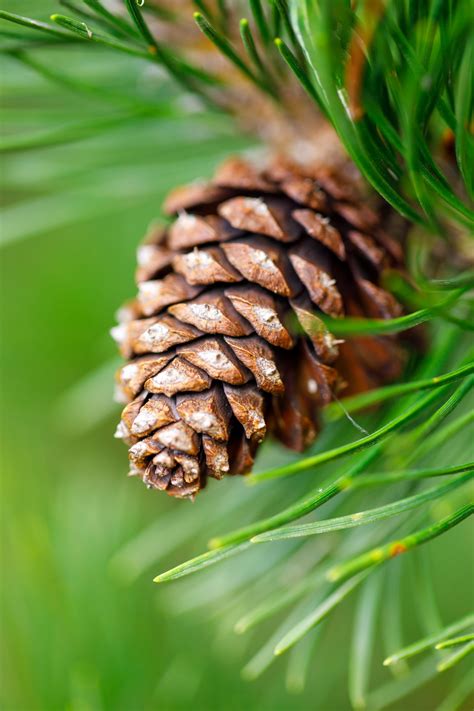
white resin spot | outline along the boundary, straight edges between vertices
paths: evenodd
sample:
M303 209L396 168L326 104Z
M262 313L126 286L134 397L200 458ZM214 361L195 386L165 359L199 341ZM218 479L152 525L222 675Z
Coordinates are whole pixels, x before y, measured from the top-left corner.
M187 419L189 424L195 429L200 430L208 431L217 424L217 420L215 416L210 413L202 412L198 411L190 414Z
M155 375L152 379L153 384L157 387L161 387L169 385L174 385L178 384L183 381L183 376L181 372L176 368L169 368Z
M323 287L327 289L335 285L336 281L329 276L326 272L320 271L318 275L320 281Z
M126 340L127 334L127 327L123 324L114 327L110 330L110 334L116 343L120 345Z
M129 449L129 454L132 459L139 459L145 456L150 453L146 443L142 442L138 442Z
M155 251L155 247L151 245L141 245L137 250L137 262L140 267L146 267L152 259Z
M316 394L318 391L318 386L317 382L313 379L309 379L307 383L308 391L312 394Z
M114 434L114 437L118 439L123 439L129 436L130 433L129 433L128 429L123 421L120 421L118 425Z
M161 466L170 468L174 466L175 462L174 458L172 456L169 452L163 450L156 455L153 459L153 463L157 465L161 465Z
M181 465L185 473L192 476L194 479L199 473L199 467L197 463L193 461L186 460L181 462Z
M253 311L258 320L266 324L266 325L274 330L280 330L282 327L280 322L278 316L275 311L270 308L264 307L254 306Z
M163 282L159 281L146 281L138 284L139 296L139 300L146 300L155 298L159 296L163 291Z
M138 367L135 363L131 363L126 365L121 369L120 374L120 378L123 383L128 383L134 378L135 378L138 373Z
M187 266L191 269L201 267L207 267L213 264L213 260L209 253L202 251L196 250L185 255L185 262Z
M200 319L212 321L217 321L222 318L222 314L220 310L215 306L210 304L189 304L189 308L194 315Z
M274 380L279 381L279 375L278 371L274 362L266 358L262 357L258 357L256 360L258 367L262 374L270 379Z
M213 465L214 467L223 472L228 472L229 470L229 465L228 460L225 454L219 453L217 453L214 458Z
M250 252L250 260L255 264L264 269L275 272L277 268L274 263L263 250L255 249Z
M244 203L244 208L252 211L257 215L264 217L268 215L269 211L267 206L261 198L245 198Z
M147 346L152 346L157 343L167 338L169 334L169 329L165 324L157 323L150 327L140 336L139 341L143 344Z
M183 451L187 450L190 443L189 438L180 428L170 426L167 430L159 432L159 441L166 446Z
M232 364L227 357L218 350L216 349L211 350L201 351L199 354L200 359L205 363L211 367L223 369L228 369L232 367Z
M129 399L120 387L116 386L114 389L113 398L116 403L123 404L128 403Z
M197 222L197 219L195 215L189 214L185 212L180 213L178 221L180 225L186 229L194 229Z
M134 421L132 427L132 434L139 434L148 430L154 426L157 420L157 415L143 407L137 416Z
M252 428L255 431L262 430L266 428L265 420L263 418L257 411L251 411L248 413Z
M135 318L136 314L135 314L133 306L130 304L125 304L117 310L116 315L116 319L119 324L124 324L131 321Z

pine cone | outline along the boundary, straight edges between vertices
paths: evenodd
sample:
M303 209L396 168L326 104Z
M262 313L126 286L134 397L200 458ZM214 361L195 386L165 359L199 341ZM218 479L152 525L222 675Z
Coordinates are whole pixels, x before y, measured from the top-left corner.
M301 451L313 441L318 431L318 411L340 391L346 394L367 390L399 376L404 356L396 339L386 337L355 338L345 343L333 337L318 314L393 318L402 311L395 299L378 285L382 268L401 266L400 244L383 230L392 213L385 204L374 210L361 200L354 180L322 170L315 176L280 162L262 172L239 159L230 159L218 171L212 183L197 183L172 192L165 203L165 212L178 216L168 229L155 230L138 250L138 298L123 308L113 334L128 362L117 374L120 397L127 402L116 434L130 445L131 474L138 474L148 486L178 497L194 497L210 476L219 479L225 475L250 472L258 445L270 432L290 448Z

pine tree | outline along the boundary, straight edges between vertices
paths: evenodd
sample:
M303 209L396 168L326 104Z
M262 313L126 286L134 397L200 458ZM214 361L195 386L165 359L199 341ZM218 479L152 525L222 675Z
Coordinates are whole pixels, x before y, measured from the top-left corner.
M119 2L112 10L97 0L84 0L84 4L64 3L75 15L52 15L51 25L3 12L2 18L38 31L27 38L10 35L5 51L56 81L69 82L68 76L41 65L29 51L39 41L52 45L79 42L139 57L146 63L163 66L185 94L236 118L238 126L271 146L271 161L225 162L212 181L170 194L166 209L178 218L164 229L154 229L139 251L139 297L123 309L116 337L130 363L120 370L119 385L128 401L119 432L131 445L132 467L151 486L182 496L195 495L209 475L248 471L265 427L298 451L307 448L323 420L323 434L310 449L283 465L248 475L249 484L282 478L261 517L242 527L235 513L236 530L211 540L211 550L156 577L157 583L183 576L269 541L299 539L288 551L296 566L303 543L312 562L300 577L273 588L287 561L279 559L257 590L260 603L248 596L249 609L236 624L242 633L292 606L291 613L245 669L252 678L303 638L289 664L289 677L303 683L294 668L321 654L306 636L359 587L348 690L354 708L384 708L435 674L457 664L473 650L472 615L439 627L411 646L389 650L385 664L390 668L421 652L433 652L424 664L371 692L368 673L377 636L381 590L392 583L390 559L412 550L423 559L421 544L449 531L474 511L469 495L474 466L467 453L450 451L449 439L472 424L472 414L463 410L474 381L469 335L472 330L472 213L474 149L472 136L474 43L470 3L414 2L377 4L302 0L240 3L195 3L194 26L191 4ZM270 286L248 260L252 249L279 266L283 287ZM126 97L131 117L163 111L130 92ZM218 366L204 368L206 348L229 361L234 380L225 380ZM222 328L210 330L188 305L216 309ZM277 341L251 312L256 307L270 310L279 335ZM321 553L318 534L347 530L327 550ZM150 337L159 324L177 337L163 349L163 330L150 349ZM299 519L325 505L325 517L299 523ZM346 418L359 429L356 439L339 424ZM273 380L258 364L259 357L272 365ZM439 477L443 483L426 486L424 480ZM443 508L426 505L438 499Z

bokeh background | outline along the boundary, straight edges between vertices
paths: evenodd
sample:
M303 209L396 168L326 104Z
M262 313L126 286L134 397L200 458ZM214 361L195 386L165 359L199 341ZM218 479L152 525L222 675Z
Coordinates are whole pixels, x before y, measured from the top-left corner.
M175 185L207 175L221 159L238 150L256 150L249 139L238 134L227 118L200 111L188 99L176 94L163 75L133 59L72 47L43 49L31 54L53 73L61 71L84 85L81 94L34 71L25 57L2 57L2 220L1 287L2 309L2 691L0 707L6 711L213 710L285 711L290 710L346 711L349 707L346 690L348 638L351 625L351 603L328 625L302 691L298 655L294 655L292 672L280 660L255 681L242 679L241 670L272 631L272 624L250 636L236 636L232 628L242 611L242 593L255 584L288 549L271 545L266 559L248 556L161 589L152 583L153 575L205 549L207 538L275 507L284 490L277 486L249 489L239 480L213 485L195 504L171 501L126 477L126 449L112 437L120 407L112 402L113 373L119 361L108 333L118 304L134 294L133 273L136 247L151 221L160 216L160 204L166 192ZM448 621L466 612L472 593L472 568L467 568L463 544L469 534L466 524L437 542L436 562L437 598ZM435 708L451 687L448 675L387 708L426 711ZM58 7L53 0L2 0L2 9L46 19ZM139 114L125 99L130 93L156 108ZM290 456L270 444L262 454L266 464ZM413 600L405 600L405 624L410 630ZM375 677L384 651L376 650ZM388 598L383 604L387 621L391 617Z

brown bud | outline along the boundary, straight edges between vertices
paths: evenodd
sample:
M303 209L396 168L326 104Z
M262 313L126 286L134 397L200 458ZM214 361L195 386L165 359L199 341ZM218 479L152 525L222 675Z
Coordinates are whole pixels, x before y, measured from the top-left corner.
M279 397L273 398L272 416L273 424L273 431L286 446L296 451L303 451L314 438L316 434L315 417L315 405L298 386L298 380L302 375L288 362L285 371L285 393Z
M141 314L134 314L133 320L127 319L122 321L116 326L111 329L110 333L112 337L119 346L121 352L124 357L130 358L135 353L134 343L146 329L156 323L156 318L142 319L134 319Z
M172 473L169 485L166 490L169 495L179 498L188 498L192 500L194 499L196 494L201 487L200 486L199 477L189 483L186 480L186 475L182 467L177 467Z
M148 488L151 489L165 490L168 488L172 474L172 471L160 466L156 466L150 462L143 476L143 481Z
M129 459L134 465L140 468L144 468L149 458L159 452L161 448L160 443L151 437L141 440L129 448Z
M310 349L306 343L303 343L302 350L302 369L300 375L308 394L311 398L318 406L322 407L330 403L333 398L333 394L339 389L338 377L338 373L336 369L321 363Z
M158 454L153 457L152 462L157 466L164 468L172 469L175 466L176 462L175 458L169 449L163 448Z
M404 264L404 252L401 243L386 232L386 231L379 228L374 235L377 242L383 246L383 247L398 265ZM402 235L403 233L403 227L402 229Z
M257 442L248 441L242 432L235 432L229 444L229 450L230 474L244 474L250 472L253 466Z
M130 435L133 423L143 405L147 395L146 391L142 391L133 401L129 402L123 410L121 416L121 421L125 426L127 431L128 431Z
M355 179L350 175L345 176L334 166L320 166L317 168L315 176L317 181L330 196L337 200L352 202L360 202L361 198L361 190Z
M353 341L356 339L351 339L351 341L347 341L340 345L338 358L334 364L345 383L343 395L345 397L369 390L377 386L377 381L363 365L359 359Z

